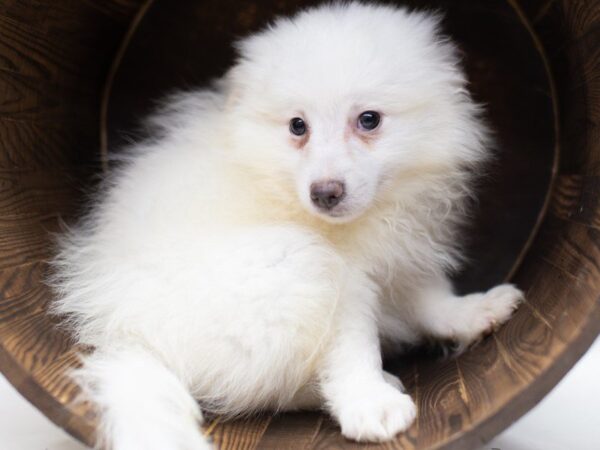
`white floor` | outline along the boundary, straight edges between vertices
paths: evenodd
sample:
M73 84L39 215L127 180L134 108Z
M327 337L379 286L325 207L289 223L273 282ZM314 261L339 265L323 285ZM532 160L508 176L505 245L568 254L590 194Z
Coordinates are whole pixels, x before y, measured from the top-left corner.
M480 450L600 450L600 338L594 345L554 390L532 411ZM71 438L63 431L55 426L39 412L21 397L4 378L0 376L0 450L86 450L83 446Z

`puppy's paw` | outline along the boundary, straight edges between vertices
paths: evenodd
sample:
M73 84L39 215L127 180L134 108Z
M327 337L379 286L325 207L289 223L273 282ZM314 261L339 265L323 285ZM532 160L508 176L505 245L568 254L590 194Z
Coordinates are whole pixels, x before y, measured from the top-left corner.
M401 392L386 382L375 384L369 388L364 386L360 389L360 393L348 399L339 412L338 419L344 436L355 441L370 442L381 442L393 439L395 435L407 429L412 423L416 416L416 407L410 396Z
M510 284L502 284L491 289L485 293L480 303L481 313L481 321L479 324L483 329L483 333L488 333L496 330L501 325L506 322L524 299L523 292Z
M469 295L465 300L470 303L463 306L472 310L466 315L467 320L463 325L463 329L455 336L459 347L464 348L479 340L484 336L491 333L497 329L510 318L513 313L524 299L523 292L510 284L502 284L491 289L485 293Z
M384 379L386 382L400 391L406 394L406 390L402 382L397 376L390 373L384 370L383 375Z

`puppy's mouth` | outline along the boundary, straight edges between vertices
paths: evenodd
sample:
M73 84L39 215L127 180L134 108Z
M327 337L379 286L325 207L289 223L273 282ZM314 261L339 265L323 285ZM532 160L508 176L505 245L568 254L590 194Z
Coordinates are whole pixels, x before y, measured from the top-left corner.
M317 207L316 209L319 214L329 217L338 218L343 217L350 214L347 208L345 208L343 204L341 204L337 206L329 209L321 208Z
M342 201L342 202L331 208L323 208L313 205L312 212L325 221L331 223L347 223L352 221L362 214L361 209L354 208Z

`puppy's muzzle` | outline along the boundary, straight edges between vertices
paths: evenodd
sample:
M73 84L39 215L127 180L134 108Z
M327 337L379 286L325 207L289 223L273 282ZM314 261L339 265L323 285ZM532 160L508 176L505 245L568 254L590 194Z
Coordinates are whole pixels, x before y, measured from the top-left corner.
M340 203L345 195L345 186L343 182L336 180L326 180L317 182L311 184L310 189L310 197L313 203L319 208L325 210L330 210Z

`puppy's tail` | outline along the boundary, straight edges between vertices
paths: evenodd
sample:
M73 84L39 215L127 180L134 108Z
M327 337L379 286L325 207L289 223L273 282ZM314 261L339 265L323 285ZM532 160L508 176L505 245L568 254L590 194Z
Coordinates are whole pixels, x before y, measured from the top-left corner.
M99 351L85 358L83 367L73 374L83 390L83 396L97 405L100 415L100 421L97 436L97 447L115 450L209 450L213 447L202 434L199 425L204 421L199 407L181 380L148 351L137 347L113 349L109 352Z

